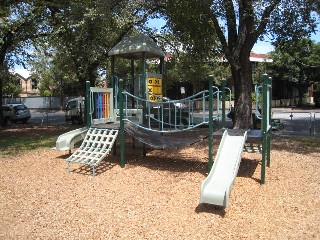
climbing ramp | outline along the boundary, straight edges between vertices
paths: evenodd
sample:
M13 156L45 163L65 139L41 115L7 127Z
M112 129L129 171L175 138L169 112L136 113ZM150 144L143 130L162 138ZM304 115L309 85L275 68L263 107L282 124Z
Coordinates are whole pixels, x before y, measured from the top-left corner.
M237 175L241 159L241 154L243 150L245 142L247 138L247 132L244 130L225 130L219 147L215 161L209 174L202 184L200 191L200 203L207 203L221 206L228 207L229 201L229 196L234 182Z
M93 171L93 177L95 174L95 168L110 152L116 140L118 134L118 130L114 129L98 128L94 127L90 127L80 147L66 160L68 164L68 172L70 172L70 163L78 163L91 166Z

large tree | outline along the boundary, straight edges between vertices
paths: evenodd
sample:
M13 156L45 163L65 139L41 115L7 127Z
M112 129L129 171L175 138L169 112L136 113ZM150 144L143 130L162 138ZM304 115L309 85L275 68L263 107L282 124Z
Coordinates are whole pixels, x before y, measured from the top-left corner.
M50 40L50 46L54 48L56 53L55 57L63 60L70 71L74 72L81 87L80 93L84 94L85 82L89 81L94 87L99 69L106 69L108 51L124 37L129 32L135 30L133 29L146 21L148 16L159 9L147 1L140 1L120 0L116 1L92 0L93 1L72 2L67 6L63 8L52 8L55 13L55 17L51 22L54 32Z
M281 44L289 40L294 41L303 37L307 37L315 28L315 14L314 10L318 10L318 1L309 0L218 0L168 0L165 12L168 18L169 24L177 34L183 33L182 36L187 36L194 39L200 38L207 33L214 32L218 39L220 44L220 51L225 57L230 65L235 87L235 123L233 127L247 129L251 127L251 119L252 103L251 99L252 85L252 73L251 64L249 59L251 51L254 45L259 39L266 36L272 39L275 45Z
M19 64L23 65L28 57L30 57L30 47L32 42L37 36L46 34L47 31L45 21L49 13L46 9L45 1L36 0L32 1L15 0L17 1L2 0L0 3L0 125L4 126L2 107L3 87L7 80L9 82L8 73L8 69L12 68L15 64Z
M103 66L106 60L108 50L119 41L127 32L144 23L149 15L157 10L158 7L154 7L153 2L145 1L118 0L116 1L94 0L90 1L84 0L75 1L63 0L48 1L42 0L23 0L9 1L5 0L0 2L0 119L0 124L4 123L2 113L2 90L5 79L7 69L17 64L25 64L27 59L24 57L32 55L32 48L39 44L46 45L49 52L55 51L55 59L61 59L66 63L65 66L76 75L83 92L85 81L88 80L94 85L99 67Z

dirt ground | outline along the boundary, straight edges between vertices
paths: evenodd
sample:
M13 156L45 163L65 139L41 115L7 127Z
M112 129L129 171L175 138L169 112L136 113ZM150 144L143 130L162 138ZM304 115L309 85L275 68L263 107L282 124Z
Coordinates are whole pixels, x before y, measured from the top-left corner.
M98 167L96 176L92 177L90 167L75 164L71 165L71 173L67 174L66 165L67 151L63 152L45 148L20 153L14 157L0 158L0 239L278 239L320 239L320 155L319 148L300 147L289 138L276 137L272 138L271 168L267 168L265 185L259 185L261 154L243 153L240 168L230 198L230 206L226 209L205 204L199 204L200 187L207 174L208 142L204 140L190 147L177 150L148 150L147 156L143 158L141 148L133 149L127 138L126 155L127 163L124 169L119 166L119 146L116 156L110 155ZM9 134L20 134L29 130L25 129L16 132L9 129L0 131L1 138ZM50 135L59 132L51 129L38 128L31 131Z

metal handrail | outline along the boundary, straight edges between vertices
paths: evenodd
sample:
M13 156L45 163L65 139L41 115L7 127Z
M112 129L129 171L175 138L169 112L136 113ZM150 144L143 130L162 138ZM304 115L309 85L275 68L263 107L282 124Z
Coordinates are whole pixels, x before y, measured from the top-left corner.
M125 91L122 92L125 97L124 98L125 102L124 107L124 121L129 122L135 125L144 129L156 132L176 132L188 130L198 127L205 124L209 123L208 117L205 116L206 108L206 102L208 102L209 94L209 90L205 90L191 96L178 100L169 100L165 102L154 102L134 95ZM133 98L136 103L145 103L147 111L146 116L142 117L148 117L147 126L143 126L134 122L129 119L127 114L128 104L129 98ZM194 121L194 102L202 100L202 112L203 110L202 122L195 124ZM182 112L187 109L188 116L188 123L187 127L182 128L183 124L182 123ZM161 126L160 129L156 129L152 128L152 121L160 123ZM155 118L152 114L151 108L156 108L159 117ZM165 112L165 108L168 112L168 122L165 122ZM215 94L219 100L219 94L221 91L217 88ZM214 118L215 120L220 116L217 114ZM169 130L164 128L166 127L170 128ZM137 104L137 109L139 104ZM216 106L219 108L219 105ZM185 107L183 108L183 104ZM172 118L172 114L174 114ZM180 120L180 122L177 121Z

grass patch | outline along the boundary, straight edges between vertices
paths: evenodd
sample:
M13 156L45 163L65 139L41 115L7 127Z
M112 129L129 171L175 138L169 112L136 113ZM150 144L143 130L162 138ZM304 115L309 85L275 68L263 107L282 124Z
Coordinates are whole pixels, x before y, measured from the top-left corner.
M297 144L299 144L300 147L315 148L315 149L320 147L320 138L308 137L295 137L291 139Z
M0 138L0 157L3 157L14 156L20 153L25 151L38 149L41 148L50 148L55 146L55 141L56 143L57 136L47 136L35 135L32 135L28 136L8 136L4 138Z

